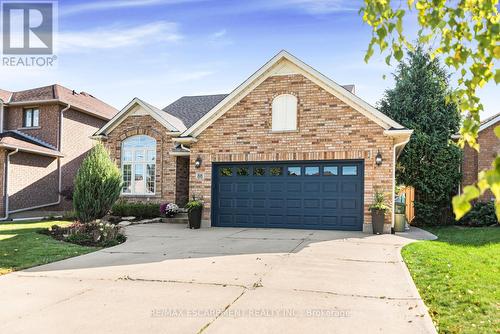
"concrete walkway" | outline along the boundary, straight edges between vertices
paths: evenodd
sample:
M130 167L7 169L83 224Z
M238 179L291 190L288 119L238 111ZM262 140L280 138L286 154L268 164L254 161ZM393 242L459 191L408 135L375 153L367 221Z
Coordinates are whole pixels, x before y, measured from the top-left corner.
M356 232L226 228L191 230L179 225L153 224L132 226L127 229L128 241L124 244L82 256L6 275L0 277L0 333L258 333L434 333L435 329L400 256L401 246L414 241L434 238L431 234L418 229L399 235L370 235Z

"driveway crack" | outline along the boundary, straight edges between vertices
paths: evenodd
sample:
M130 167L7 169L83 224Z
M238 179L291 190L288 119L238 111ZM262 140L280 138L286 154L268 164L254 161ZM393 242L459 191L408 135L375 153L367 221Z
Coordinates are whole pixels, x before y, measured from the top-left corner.
M123 281L148 282L157 283L169 283L186 284L205 285L216 286L225 287L227 286L232 287L237 287L246 289L246 286L242 285L227 283L204 282L189 281L175 280L150 279L137 278L133 278L129 276L122 276L124 277L120 277L116 280Z
M316 290L300 289L294 289L292 290L300 292L319 293L328 294L332 295L350 297L367 298L372 299L393 300L405 301L414 300L421 300L420 298L410 297L398 297L376 296L370 295L352 294L340 293L329 291Z
M201 334L202 333L212 324L219 318L235 303L246 293L247 289L245 288L244 288L240 295L239 295L224 308L213 320L205 324L197 333L197 334Z

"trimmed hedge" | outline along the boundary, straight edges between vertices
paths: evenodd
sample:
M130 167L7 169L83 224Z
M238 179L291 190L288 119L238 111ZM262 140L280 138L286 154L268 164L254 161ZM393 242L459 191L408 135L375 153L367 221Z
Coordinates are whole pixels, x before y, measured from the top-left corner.
M125 217L126 216L133 216L139 219L146 219L160 217L160 204L152 203L137 203L119 202L112 206L111 211L113 215Z
M476 202L473 207L466 215L456 222L457 225L472 226L476 227L485 226L489 226L497 223L497 219L495 213L495 207L493 202Z

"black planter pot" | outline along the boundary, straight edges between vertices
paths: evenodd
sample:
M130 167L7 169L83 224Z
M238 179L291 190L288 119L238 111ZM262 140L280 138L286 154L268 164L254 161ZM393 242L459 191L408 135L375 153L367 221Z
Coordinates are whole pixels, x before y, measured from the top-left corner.
M371 210L372 218L372 222L373 234L383 234L385 215L385 211L383 210Z
M193 208L188 211L189 228L192 229L199 229L201 226L202 210L204 209L201 207L196 207L198 208Z

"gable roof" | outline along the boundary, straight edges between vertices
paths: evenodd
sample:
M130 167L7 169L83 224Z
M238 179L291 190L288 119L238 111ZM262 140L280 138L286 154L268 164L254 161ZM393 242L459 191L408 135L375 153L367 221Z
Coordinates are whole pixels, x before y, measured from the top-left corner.
M481 121L479 130L478 130L479 132L484 130L488 128L493 125L494 125L500 121L500 113L498 113L486 119L482 121Z
M180 119L187 128L191 126L225 98L229 94L218 94L216 95L192 96L184 96L175 101L162 110Z
M94 134L97 136L101 135L105 135L108 133L123 121L134 110L136 106L140 106L146 112L161 124L167 129L172 132L180 132L185 131L186 127L181 120L174 116L167 113L136 97L131 101L118 113L110 120L100 129Z
M180 136L197 136L205 129L250 92L267 78L273 75L280 75L289 73L288 64L293 68L293 73L300 73L327 91L369 118L386 130L395 129L404 129L404 127L387 116L357 96L353 94L349 88L339 85L286 51L282 50L240 85L185 131Z
M5 103L7 103L9 101L12 94L13 93L5 90L0 89L0 99Z
M50 101L57 101L68 104L77 109L85 111L95 116L108 120L112 118L116 114L118 110L88 93L84 92L78 93L63 86L56 84L48 86L41 87L15 92L8 92L0 89L0 96L6 104L21 104L33 102ZM7 96L7 93L10 93L9 100L4 100L1 95Z

